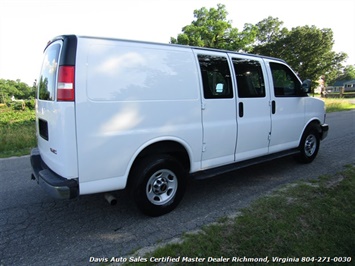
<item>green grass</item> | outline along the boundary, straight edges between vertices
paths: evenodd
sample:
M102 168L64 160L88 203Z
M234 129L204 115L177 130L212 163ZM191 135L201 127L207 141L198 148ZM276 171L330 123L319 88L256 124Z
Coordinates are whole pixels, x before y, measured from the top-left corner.
M32 110L22 110L16 111L6 107L2 107L0 110L0 158L25 155L29 154L31 148L36 146L35 123L35 112Z
M298 258L300 263L303 259L308 261L307 265L322 265L317 260L329 261L328 265L334 265L333 257L343 257L347 259L354 254L355 244L355 165L347 166L345 171L331 176L323 176L316 180L309 182L300 181L284 187L271 194L256 201L248 208L242 210L241 214L235 218L222 218L218 223L204 227L197 233L186 234L182 237L183 243L171 244L158 248L150 254L140 255L148 259L148 263L133 263L136 265L155 265L155 263L149 263L151 257L160 258L169 256L175 258L180 257L180 265L192 265L188 263L182 263L182 257L198 258L205 258L205 262L197 265L209 265L208 257L218 257L230 258L229 263L233 257L250 258L268 258L270 265L279 265L280 263L273 262L273 257L287 258L285 257ZM238 265L255 265L250 263L238 263ZM341 265L349 265L348 262Z
M348 99L330 98L323 98L321 99L325 101L327 113L343 111L347 111L350 110L355 109L355 103L354 105L355 99Z

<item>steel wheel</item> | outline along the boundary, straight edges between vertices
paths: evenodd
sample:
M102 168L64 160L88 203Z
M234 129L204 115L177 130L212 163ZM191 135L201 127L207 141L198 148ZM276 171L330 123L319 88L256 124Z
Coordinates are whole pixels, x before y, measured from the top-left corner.
M317 148L317 141L316 137L312 134L308 135L305 141L304 148L304 149L306 156L311 157L315 152Z
M177 159L166 154L145 157L137 162L130 175L129 186L131 191L131 195L136 203L138 208L145 214L151 216L157 216L165 214L176 208L180 201L181 201L185 191L187 182L187 171Z
M311 125L305 131L302 138L301 142L299 146L300 152L299 160L304 163L309 163L313 161L317 155L319 149L320 141L319 133L317 127L313 125Z
M154 173L149 179L147 183L146 190L147 197L149 201L155 205L162 205L170 201L174 197L178 187L178 180L175 174L171 171L167 169L163 169Z

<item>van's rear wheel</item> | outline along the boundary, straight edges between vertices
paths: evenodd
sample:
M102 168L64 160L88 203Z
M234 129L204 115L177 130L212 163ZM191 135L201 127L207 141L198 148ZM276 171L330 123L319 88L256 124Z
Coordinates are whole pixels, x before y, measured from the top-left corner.
M300 151L300 161L304 163L309 163L313 161L317 155L319 149L320 143L320 138L319 133L316 127L312 126L306 130L303 136L299 147Z
M147 157L138 162L134 167L132 174L130 177L131 184L131 193L138 208L145 214L151 216L159 216L167 213L173 210L179 203L182 199L186 188L186 181L187 173L181 163L171 156L167 155L161 155L159 156Z

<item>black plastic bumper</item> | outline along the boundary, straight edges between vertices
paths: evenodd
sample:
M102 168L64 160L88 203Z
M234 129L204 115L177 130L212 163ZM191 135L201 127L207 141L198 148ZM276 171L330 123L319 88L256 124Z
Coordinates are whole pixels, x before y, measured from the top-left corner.
M328 124L324 124L322 125L321 126L321 132L322 130L321 135L321 140L325 139L326 138L328 134L329 128Z
M78 183L76 179L67 179L62 177L51 171L48 167L43 161L40 155L38 148L32 149L30 158L32 167L32 178L37 180L38 184L47 192L54 198L63 199L71 199L77 197L79 194L79 188Z

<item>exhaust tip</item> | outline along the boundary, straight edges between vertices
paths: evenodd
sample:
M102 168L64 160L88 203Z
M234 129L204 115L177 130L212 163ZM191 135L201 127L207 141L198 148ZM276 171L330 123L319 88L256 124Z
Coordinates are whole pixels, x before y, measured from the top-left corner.
M104 198L105 196L106 201L112 206L116 205L117 204L117 200L113 195L109 193L105 193Z

